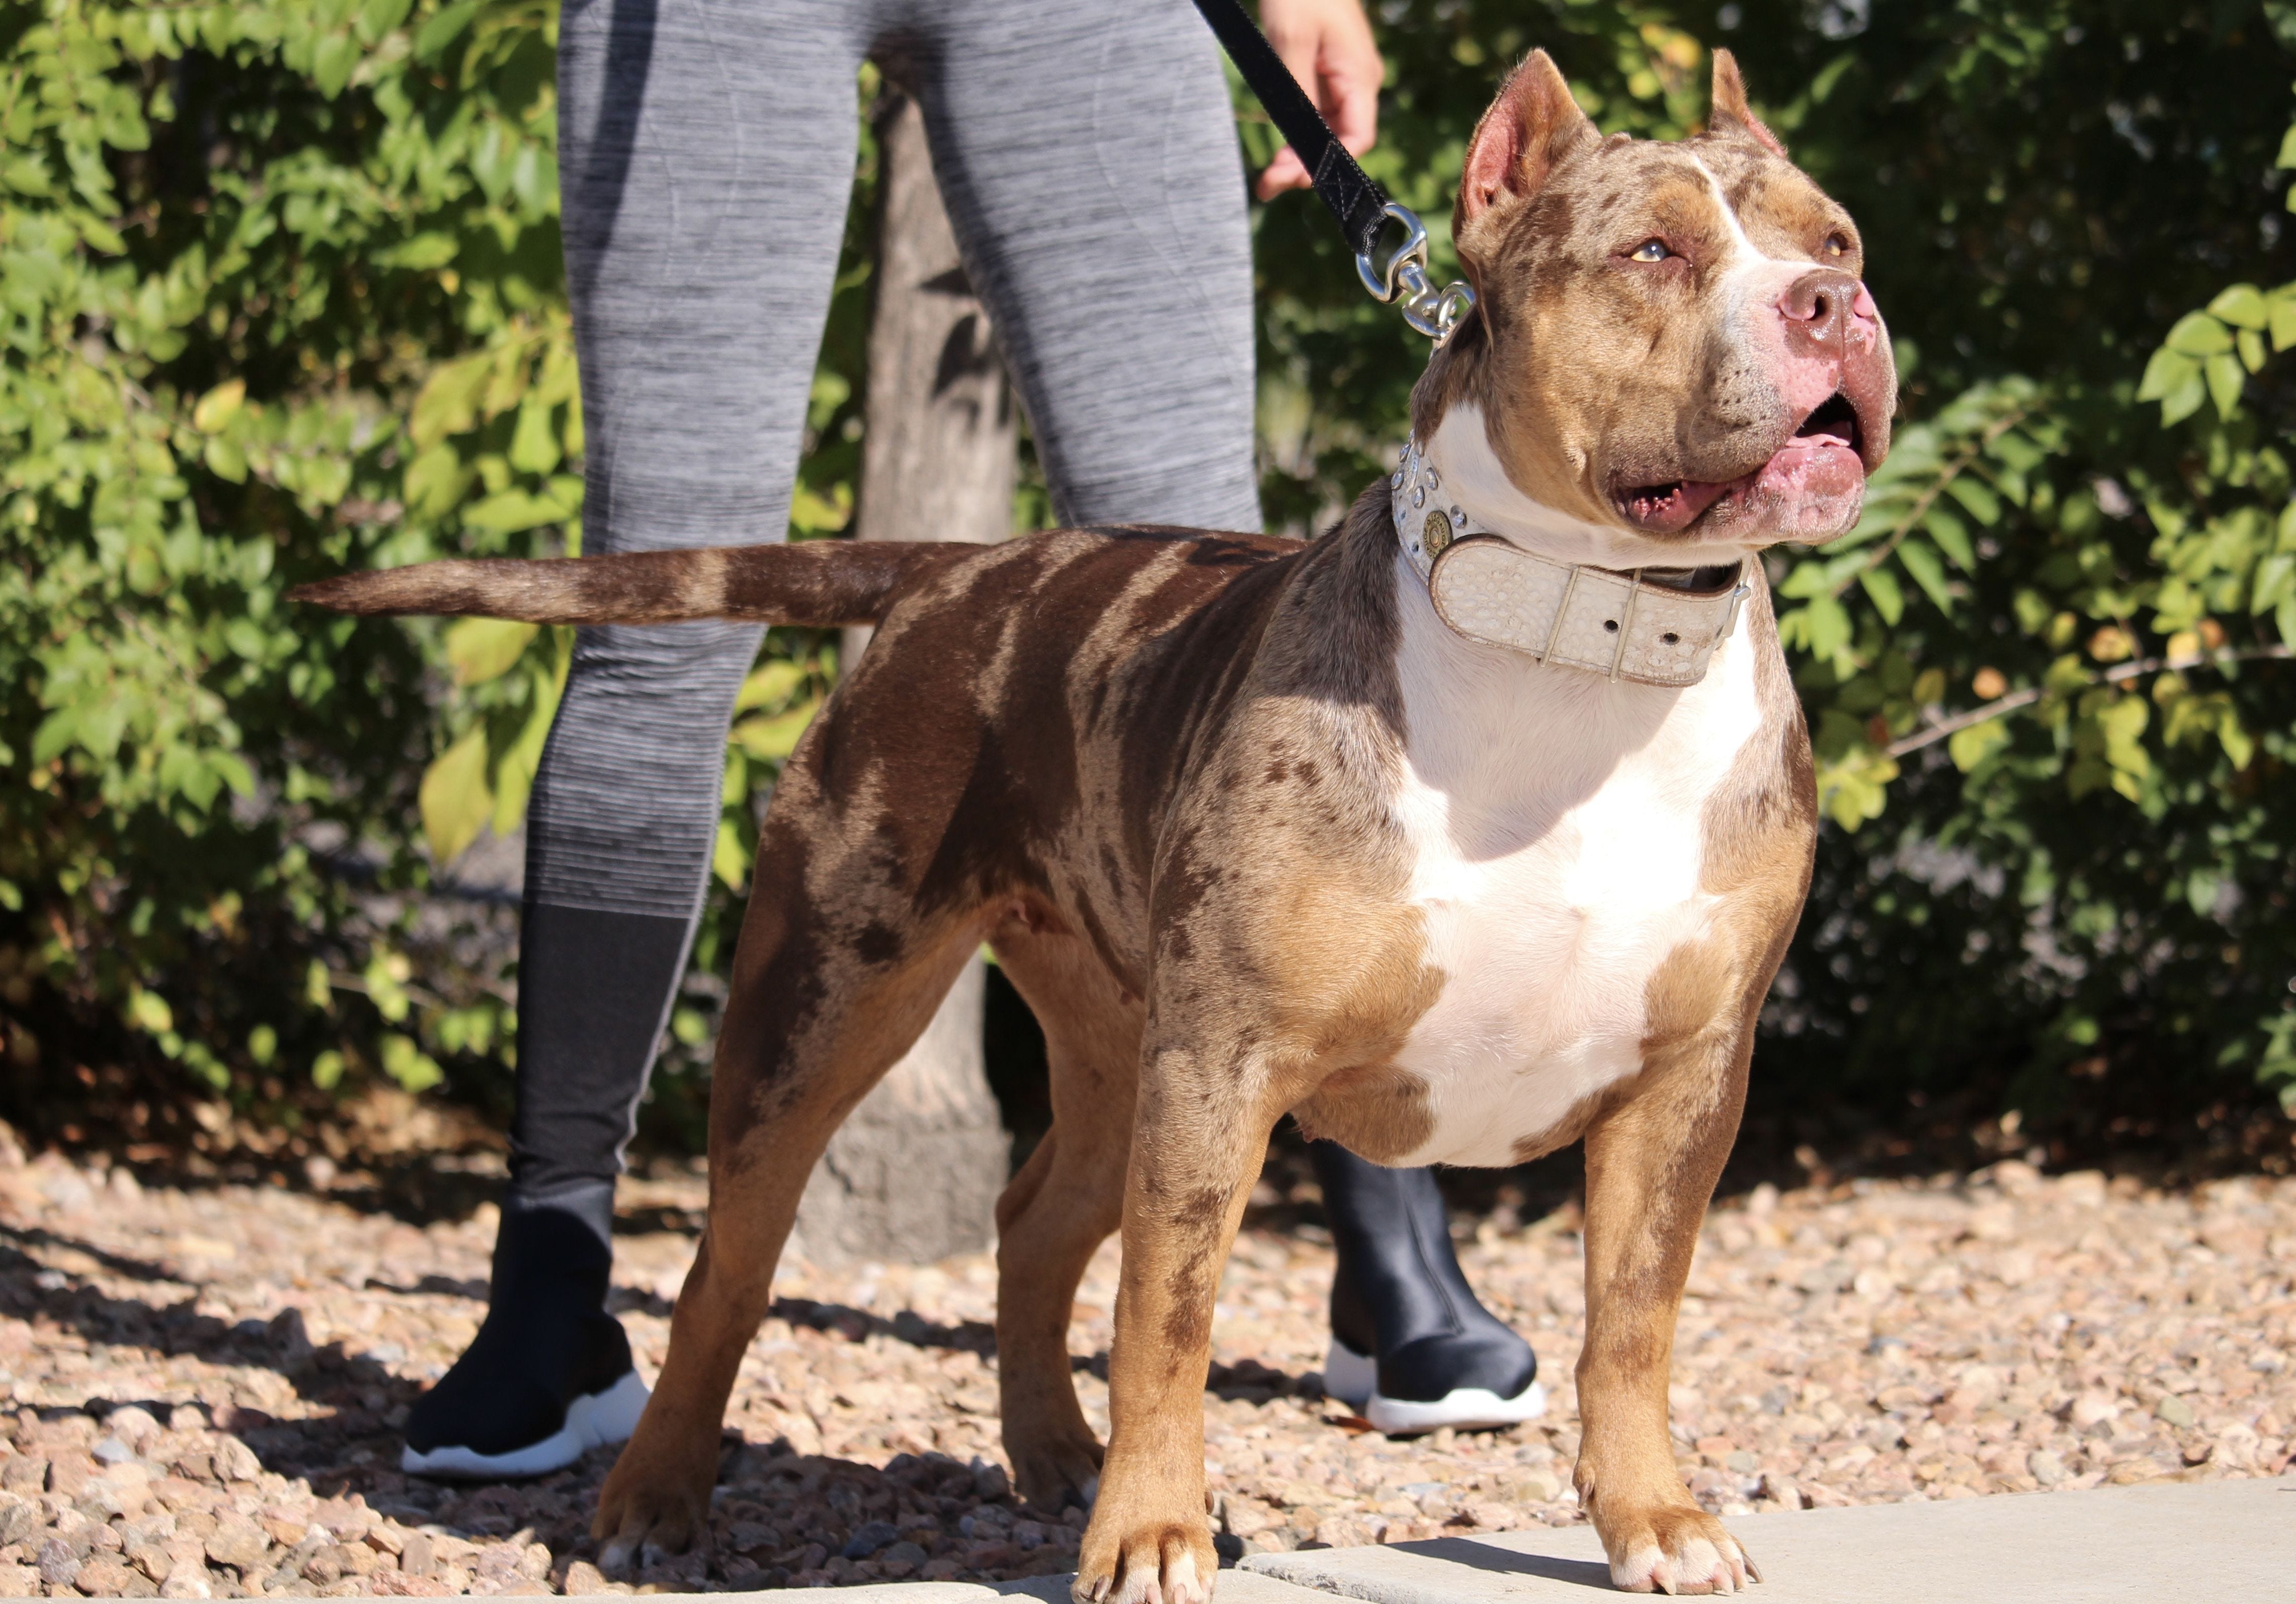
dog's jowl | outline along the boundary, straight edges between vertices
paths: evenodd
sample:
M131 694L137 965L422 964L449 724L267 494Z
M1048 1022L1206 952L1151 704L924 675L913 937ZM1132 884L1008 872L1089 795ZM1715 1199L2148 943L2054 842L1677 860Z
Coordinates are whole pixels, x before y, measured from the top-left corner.
M995 547L812 545L537 563L447 563L326 582L308 597L355 612L462 612L574 623L720 616L815 625L877 621L876 641L801 742L773 794L714 1074L709 1221L652 1404L604 1489L595 1526L611 1563L702 1535L724 1408L807 1177L833 1128L915 1038L968 954L987 939L1046 1027L1055 1123L1001 1201L998 1343L1006 1447L1028 1497L1092 1499L1078 1598L1192 1604L1209 1594L1217 1561L1204 1509L1201 1401L1217 1281L1274 1123L1285 1114L1380 1162L1505 1164L1583 1139L1587 1174L1579 1493L1624 1589L1734 1592L1754 1568L1677 1475L1665 1404L1675 1316L1702 1217L1739 1120L1755 1017L1804 900L1816 823L1811 764L1757 554L1845 532L1889 439L1896 380L1855 227L1749 112L1734 63L1717 53L1710 131L1676 145L1601 136L1543 53L1512 77L1469 147L1454 231L1479 304L1419 384L1401 463L1314 543L1154 529L1059 531ZM1065 1339L1073 1292L1090 1254L1114 1230L1124 1246L1105 1450L1077 1406Z

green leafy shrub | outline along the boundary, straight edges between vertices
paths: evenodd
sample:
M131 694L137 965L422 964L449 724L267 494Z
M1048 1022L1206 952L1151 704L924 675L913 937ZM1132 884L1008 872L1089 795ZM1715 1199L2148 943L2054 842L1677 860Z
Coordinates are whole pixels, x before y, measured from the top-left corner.
M48 0L0 8L0 290L5 705L0 715L0 979L21 1103L75 1065L161 1065L161 1080L291 1118L297 1087L367 1073L499 1096L509 1041L505 909L450 896L459 853L517 822L565 668L564 636L492 623L356 625L281 604L300 578L446 554L578 550L580 422L556 234L552 7L542 0L279 0L248 5ZM1472 123L1513 59L1547 46L1605 129L1672 137L1703 119L1708 45L1733 45L1774 127L1861 219L1908 381L1898 447L1853 537L1775 565L1784 627L1816 736L1827 818L1813 904L1772 1010L1759 1081L1775 1096L1976 1093L2044 1131L2182 1116L2254 1087L2296 1088L2287 763L2296 667L2277 662L2296 617L2286 364L2295 272L2274 175L2296 61L2290 7L2019 0L1973 7L1388 0L1374 7L1392 86L1373 173L1430 219L1441 272L1449 195ZM1275 524L1312 532L1385 467L1425 346L1359 294L1351 265L1311 198L1257 209L1266 505ZM827 640L775 632L730 741L717 880L668 1065L673 1088L701 1066L765 789L835 666ZM873 154L863 156L791 532L834 536L849 516L857 454ZM1254 160L1276 141L1240 97Z

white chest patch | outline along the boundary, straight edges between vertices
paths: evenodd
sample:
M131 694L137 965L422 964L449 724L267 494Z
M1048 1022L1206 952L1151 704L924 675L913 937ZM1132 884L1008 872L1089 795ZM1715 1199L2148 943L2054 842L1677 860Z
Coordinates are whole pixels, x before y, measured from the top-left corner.
M1518 1141L1550 1131L1584 1098L1641 1067L1648 983L1677 946L1703 933L1718 900L1700 888L1703 809L1760 724L1751 643L1742 632L1722 644L1701 683L1680 689L1620 683L1461 639L1440 621L1415 573L1398 556L1402 645L1398 658L1409 732L1405 779L1391 805L1414 853L1409 897L1424 916L1431 963L1447 977L1438 1000L1416 1024L1395 1061L1427 1085L1434 1123L1427 1141L1400 1164L1511 1164Z

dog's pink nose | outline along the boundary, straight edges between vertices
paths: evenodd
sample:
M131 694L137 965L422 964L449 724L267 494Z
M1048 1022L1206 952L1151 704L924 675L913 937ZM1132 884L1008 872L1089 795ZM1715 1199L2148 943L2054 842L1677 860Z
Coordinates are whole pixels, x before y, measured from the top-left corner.
M1794 355L1840 359L1850 337L1869 338L1879 314L1863 284L1840 269L1818 268L1800 276L1787 286L1775 303L1784 321L1789 350Z

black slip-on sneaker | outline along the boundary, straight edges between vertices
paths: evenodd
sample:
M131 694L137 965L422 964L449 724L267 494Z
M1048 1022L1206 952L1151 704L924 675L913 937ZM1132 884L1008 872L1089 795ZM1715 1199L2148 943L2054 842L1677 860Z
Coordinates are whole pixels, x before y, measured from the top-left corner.
M633 1434L650 1393L634 1369L626 1334L603 1306L611 1268L611 1254L594 1229L570 1213L542 1208L505 1208L496 1254L493 1295L488 1316L472 1344L436 1386L415 1402L409 1412L401 1468L408 1474L455 1479L508 1479L542 1475L573 1462L593 1447L625 1441Z

